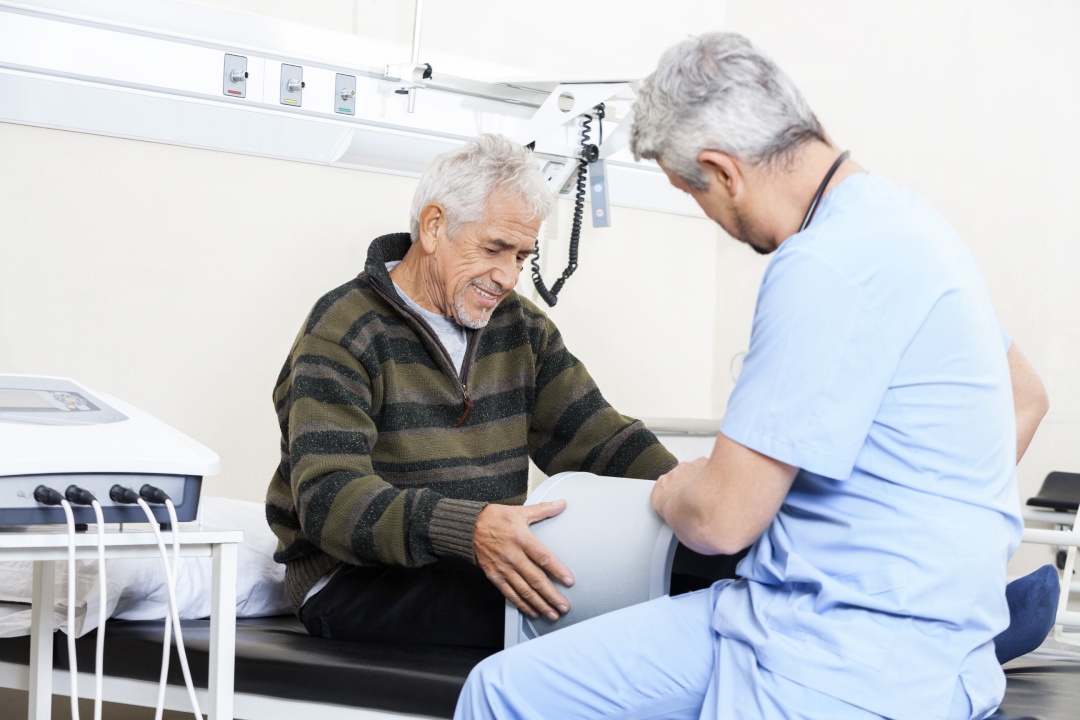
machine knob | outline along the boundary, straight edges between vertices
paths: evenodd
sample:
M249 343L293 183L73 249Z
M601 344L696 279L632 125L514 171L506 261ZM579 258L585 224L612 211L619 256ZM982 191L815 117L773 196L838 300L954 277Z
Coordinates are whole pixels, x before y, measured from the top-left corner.
M304 81L295 79L288 80L287 88L289 92L298 92L302 90L306 85Z
M230 74L230 81L234 83L239 83L244 81L248 79L249 75L247 71L238 69L234 69Z
M356 96L356 89L342 88L340 92L340 96L343 101L347 101L352 98Z

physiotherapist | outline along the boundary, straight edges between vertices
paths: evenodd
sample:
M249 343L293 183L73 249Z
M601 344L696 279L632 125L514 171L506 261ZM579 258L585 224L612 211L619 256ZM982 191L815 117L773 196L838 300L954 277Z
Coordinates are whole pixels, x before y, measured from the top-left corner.
M734 238L772 257L760 287L749 348L711 457L679 466L656 482L652 505L685 545L708 555L751 549L738 568L741 579L720 581L707 590L637 605L516 646L475 668L458 703L457 718L890 718L916 720L984 718L998 707L1005 685L993 640L1010 622L1005 598L1006 566L1022 535L1014 467L1046 411L1046 397L1035 371L1000 329L985 283L967 247L941 215L917 194L861 167L830 139L795 86L770 59L739 34L715 33L688 40L669 50L639 91L631 140L635 156L656 159L674 186L685 191Z

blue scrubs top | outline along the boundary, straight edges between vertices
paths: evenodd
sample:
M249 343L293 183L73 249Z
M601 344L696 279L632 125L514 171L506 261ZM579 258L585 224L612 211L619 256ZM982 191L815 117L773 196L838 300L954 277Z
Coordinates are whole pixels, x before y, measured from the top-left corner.
M713 624L718 633L750 644L762 668L886 717L916 720L945 717L959 678L977 716L996 707L1004 692L1004 677L994 655L993 638L1007 626L1006 565L1023 531L1014 474L1016 433L1011 384L1002 337L986 286L968 249L941 216L915 193L870 173L847 177L826 196L811 227L787 239L775 253L760 288L748 354L722 424L722 433L738 443L800 469L777 516L737 569L747 581L730 584L718 592Z

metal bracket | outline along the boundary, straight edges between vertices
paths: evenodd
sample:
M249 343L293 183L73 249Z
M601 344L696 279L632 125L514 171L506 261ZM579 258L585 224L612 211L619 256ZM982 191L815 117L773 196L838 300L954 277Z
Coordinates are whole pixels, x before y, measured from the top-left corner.
M426 88L425 75L430 78L431 68L426 64L410 64L396 65L390 64L385 67L384 75L386 79L400 84L402 89Z
M632 108L626 114L618 123L613 131L606 135L603 143L600 147L600 151L599 160L603 161L615 153L629 146L630 132L633 123L634 115Z
M534 143L548 133L573 121L599 104L608 101L625 92L632 91L630 82L614 82L612 83L563 83L556 86L522 131L513 139L522 144ZM607 153L602 153L601 157L606 157Z

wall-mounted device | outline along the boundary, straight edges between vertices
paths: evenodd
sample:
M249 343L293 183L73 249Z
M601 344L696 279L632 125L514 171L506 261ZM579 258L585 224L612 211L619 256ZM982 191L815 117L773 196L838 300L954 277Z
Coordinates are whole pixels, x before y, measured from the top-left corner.
M605 116L605 104L600 102L592 111L581 116L580 153L577 162L576 188L568 254L568 263L562 274L548 290L540 271L540 244L536 243L531 261L533 282L539 296L550 306L554 307L557 302L557 297L564 284L578 267L578 253L588 178L592 176L591 196L594 203L592 218L594 227L609 227L611 223L607 198L606 164L601 158L601 146L603 142L603 120ZM599 124L599 139L597 144L590 143L591 126L594 116ZM590 170L593 165L599 166L596 170Z
M232 97L244 98L247 94L247 82L249 75L247 68L247 57L226 53L224 61L223 84L223 94Z
M219 472L219 458L215 453L148 414L120 400L92 391L71 379L24 375L0 375L0 525L65 524L63 508L40 501L43 487L63 496L72 486L90 492L102 506L106 522L146 522L139 506L111 499L110 491L117 486L139 493L144 485L161 490L173 500L179 521L195 520L202 478ZM73 509L77 523L95 522L90 506L75 505ZM170 522L164 507L154 506L155 517L162 523Z
M281 67L280 88L280 103L299 108L302 104L303 89L307 85L303 80L303 67L283 63Z
M338 73L335 77L335 90L336 94L335 103L335 112L340 114L355 115L356 109L356 101L357 81L356 76Z
M609 227L611 223L608 199L606 171L606 161L602 159L589 166L589 184L593 227Z
M0 98L0 122L13 123L417 177L435 155L455 148L481 132L497 131L522 144L534 143L538 164L547 167L552 189L564 197L577 191L571 176L580 168L578 118L604 103L608 106L604 140L598 160L604 161L610 210L620 205L702 217L694 201L671 187L656 164L636 162L627 148L634 96L632 74L584 80L528 77L477 78L453 76L420 62L418 1L411 60L358 36L176 0L140 0L136 2L88 2L84 0L0 0ZM408 102L392 95L404 91Z

